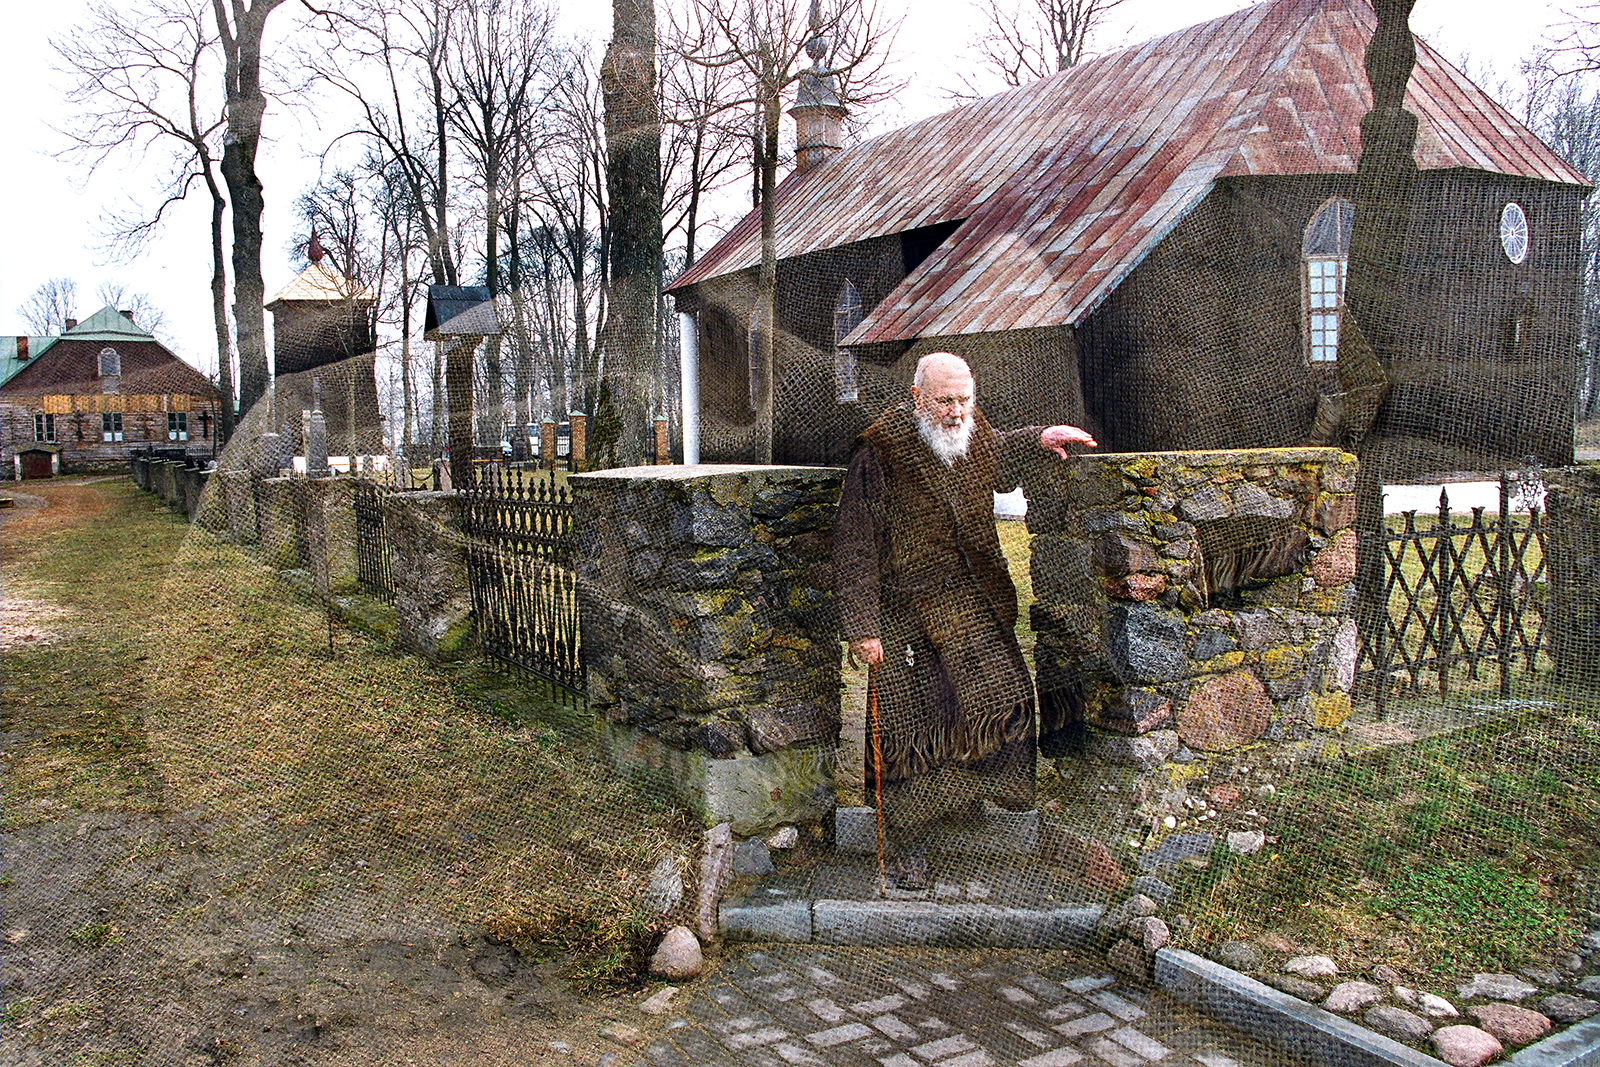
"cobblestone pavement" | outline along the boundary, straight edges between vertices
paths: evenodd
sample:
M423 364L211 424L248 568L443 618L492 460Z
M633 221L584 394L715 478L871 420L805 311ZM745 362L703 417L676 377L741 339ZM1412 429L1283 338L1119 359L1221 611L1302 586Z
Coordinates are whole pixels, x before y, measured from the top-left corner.
M1104 1067L1274 1067L1294 1061L1272 1047L1234 1033L1153 990L1133 986L1059 952L981 950L967 953L910 949L876 950L832 947L768 945L733 955L679 1007L682 1014L645 1051L639 1062L665 1067Z

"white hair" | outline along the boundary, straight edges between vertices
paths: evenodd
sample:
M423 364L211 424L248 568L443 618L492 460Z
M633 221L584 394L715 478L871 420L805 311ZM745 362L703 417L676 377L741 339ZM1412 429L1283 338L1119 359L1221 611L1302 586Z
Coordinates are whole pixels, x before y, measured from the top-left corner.
M969 379L974 377L969 365L960 357L948 352L932 352L924 355L917 361L912 385L920 391L924 386L926 372L928 367L937 363L950 365L961 368Z

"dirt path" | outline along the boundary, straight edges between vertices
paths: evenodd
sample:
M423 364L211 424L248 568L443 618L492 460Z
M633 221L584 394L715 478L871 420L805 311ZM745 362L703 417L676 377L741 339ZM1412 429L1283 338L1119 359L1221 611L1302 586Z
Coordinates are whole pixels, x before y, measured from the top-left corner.
M42 488L33 505L6 509L0 524L0 657L0 1019L0 1064L595 1064L629 1051L599 1035L601 1028L622 1022L649 1034L653 1021L635 1008L640 996L595 997L573 993L558 958L525 958L508 945L493 942L405 887L440 877L431 858L386 847L352 855L307 849L304 816L290 811L250 819L173 787L144 724L152 709L128 665L143 655L127 641L143 592L75 589L50 557L99 524L141 522L174 549L184 534L145 500L108 487L65 483ZM123 607L109 620L91 606L114 601ZM128 580L151 560L129 553Z

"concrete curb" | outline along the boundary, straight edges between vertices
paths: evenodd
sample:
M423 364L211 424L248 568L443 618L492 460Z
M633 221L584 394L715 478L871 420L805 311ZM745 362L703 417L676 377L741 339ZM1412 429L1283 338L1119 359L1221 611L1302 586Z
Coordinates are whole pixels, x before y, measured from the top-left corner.
M1600 1067L1600 1015L1584 1020L1565 1030L1519 1051L1505 1061L1506 1067Z
M951 904L889 901L809 900L789 898L770 902L721 904L718 912L723 935L730 941L769 941L881 947L907 945L1051 949L1080 947L1091 942L1103 908L1093 904L1034 909L969 903Z
M1320 1067L1447 1067L1444 1062L1368 1030L1345 1019L1187 951L1163 948L1155 956L1155 983L1161 990L1242 1032L1268 1041Z

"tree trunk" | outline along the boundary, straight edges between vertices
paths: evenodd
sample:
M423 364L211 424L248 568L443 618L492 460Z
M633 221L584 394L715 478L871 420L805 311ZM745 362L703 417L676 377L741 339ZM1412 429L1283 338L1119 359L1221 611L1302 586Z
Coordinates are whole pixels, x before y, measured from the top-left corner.
M1405 89L1415 63L1415 45L1407 21L1416 0L1376 0L1378 26L1366 52L1365 66L1375 105L1362 119L1362 150L1355 182L1354 213L1343 316L1337 355L1337 373L1345 398L1345 440L1361 459L1357 488L1357 622L1370 641L1384 623L1383 521L1380 470L1389 443L1375 429L1391 386L1390 370L1395 359L1414 342L1414 324L1408 308L1402 257L1409 226L1416 169L1413 153L1419 121L1404 106Z
M235 430L235 393L226 300L226 255L223 237L223 218L226 202L211 176L209 161L203 161L207 185L212 198L211 234L213 261L213 274L211 283L213 320L218 352L219 386L222 397L222 404L218 419L217 444L219 448L226 445Z
M240 409L247 412L266 392L268 377L264 322L264 285L260 268L264 199L262 186L254 166L266 101L260 86L261 45L267 17L283 0L256 0L252 8L245 9L245 0L232 0L233 16L231 23L223 0L212 0L224 49L228 129L219 166L229 191L233 223L234 313L240 365Z
M606 361L612 400L621 423L616 451L622 466L645 463L651 436L650 387L655 361L656 306L660 289L662 191L660 175L660 116L656 92L656 34L654 0L613 0L613 36L602 67L606 138L609 151L606 178L611 214L610 253L611 316Z
M755 414L755 462L771 464L773 458L774 412L774 369L777 350L777 333L775 325L776 239L775 199L780 103L774 92L765 102L764 141L761 163L761 257L757 281L756 333L758 357L752 391Z
M469 485L472 467L473 427L472 365L476 343L474 339L458 339L447 342L445 383L449 407L448 431L449 467L453 486L459 490Z

